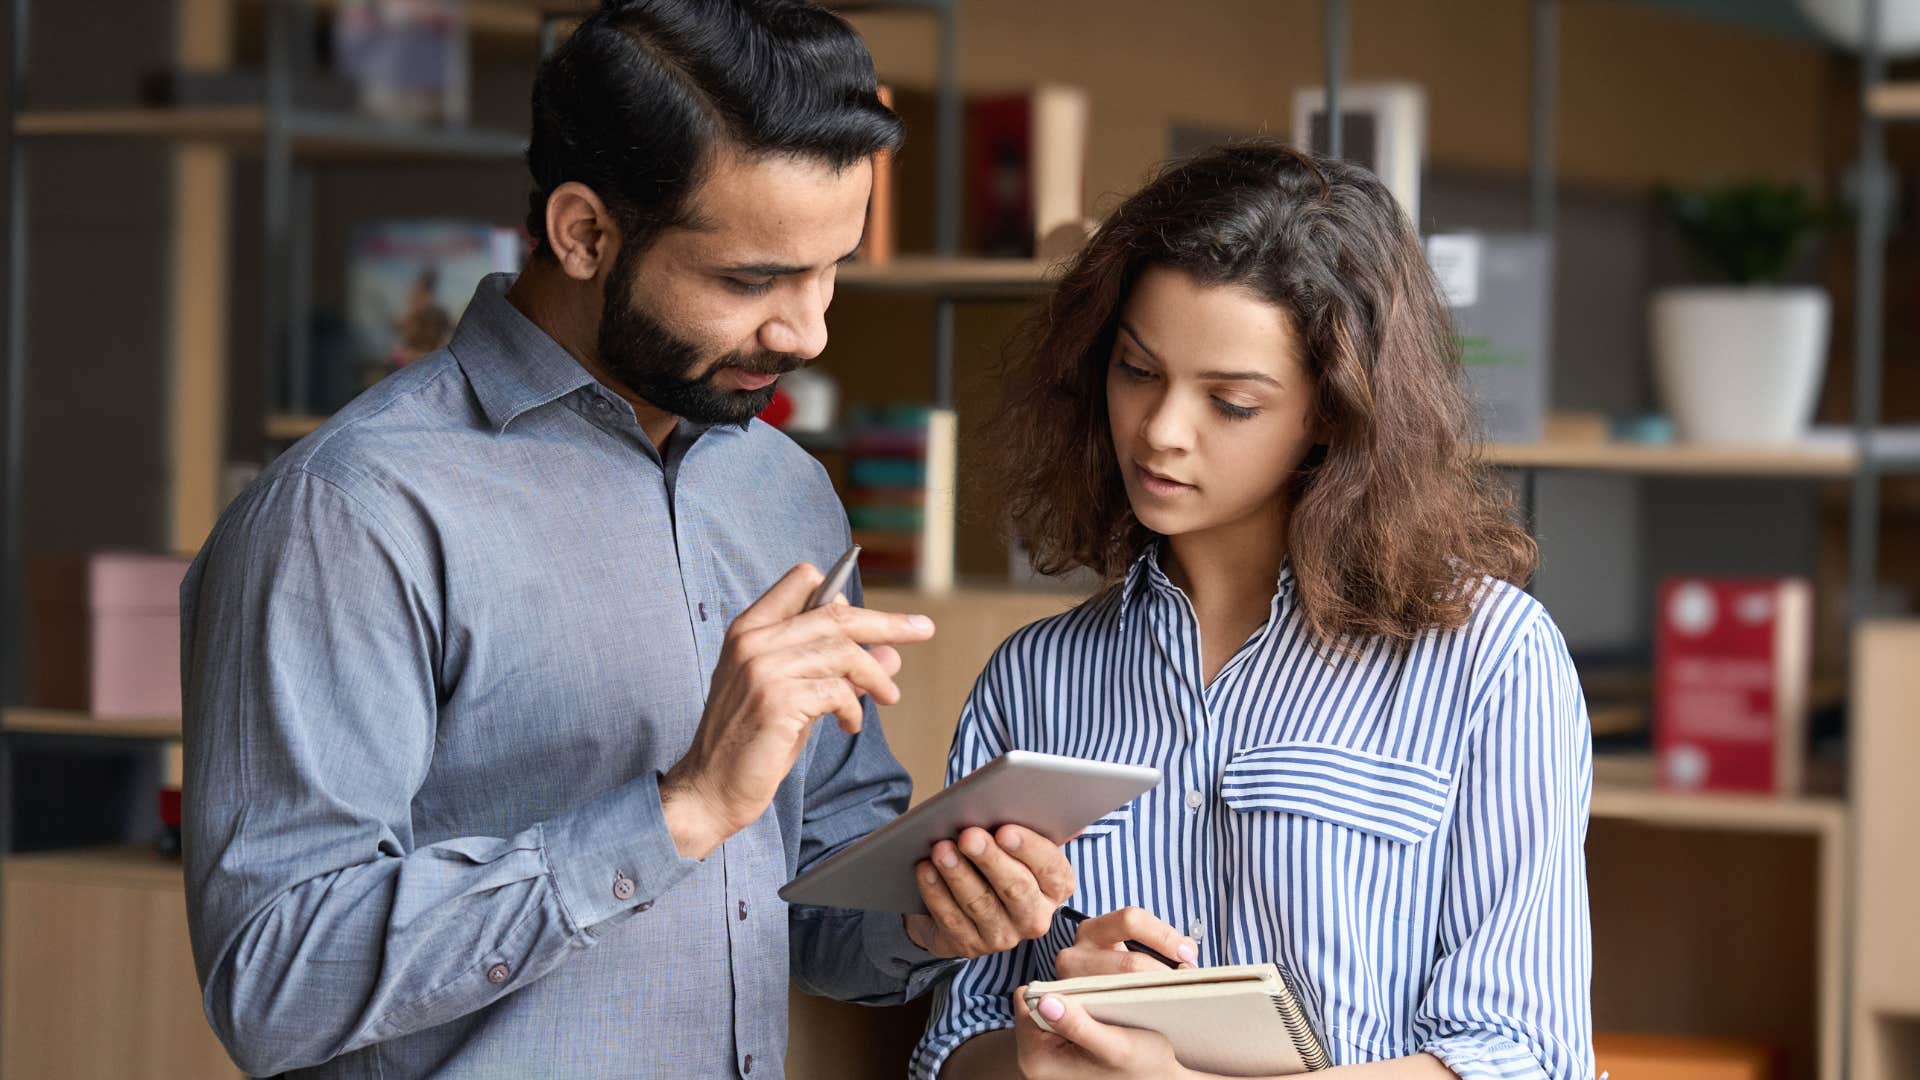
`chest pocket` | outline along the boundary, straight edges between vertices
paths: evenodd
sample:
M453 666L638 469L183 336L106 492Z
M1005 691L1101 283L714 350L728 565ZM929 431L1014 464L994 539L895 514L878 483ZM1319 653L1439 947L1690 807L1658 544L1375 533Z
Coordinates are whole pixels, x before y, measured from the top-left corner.
M1222 798L1237 812L1272 811L1318 819L1401 844L1418 844L1432 834L1446 815L1451 779L1448 773L1420 763L1328 744L1297 742L1252 747L1237 752L1226 769L1221 790Z
M1115 810L1089 825L1078 835L1061 846L1074 870L1076 886L1074 896L1068 903L1087 913L1097 915L1134 901L1145 853L1135 850L1137 839L1134 832L1135 803ZM1065 947L1073 942L1072 928L1067 928L1055 947ZM1064 928L1057 922L1056 933Z
M1133 814L1133 804L1128 804L1113 811L1087 826L1076 836L1067 842L1065 850L1070 857L1075 851L1088 850L1093 845L1122 831L1131 821Z

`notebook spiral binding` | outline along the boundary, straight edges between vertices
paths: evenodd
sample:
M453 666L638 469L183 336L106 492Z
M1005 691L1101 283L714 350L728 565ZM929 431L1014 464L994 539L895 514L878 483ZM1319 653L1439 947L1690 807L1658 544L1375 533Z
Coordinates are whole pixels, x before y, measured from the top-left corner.
M1318 1041L1297 1002L1286 994L1270 994L1269 998L1286 1023L1297 1054L1309 1073L1328 1068L1328 1061L1324 1050Z

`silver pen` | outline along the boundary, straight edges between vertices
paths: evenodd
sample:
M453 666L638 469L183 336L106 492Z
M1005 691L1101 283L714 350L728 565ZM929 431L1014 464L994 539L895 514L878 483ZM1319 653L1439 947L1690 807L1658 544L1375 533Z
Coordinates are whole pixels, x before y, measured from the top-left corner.
M835 597L843 593L849 584L862 547L856 543L848 548L828 572L824 580L811 596L805 610L811 611L832 602Z

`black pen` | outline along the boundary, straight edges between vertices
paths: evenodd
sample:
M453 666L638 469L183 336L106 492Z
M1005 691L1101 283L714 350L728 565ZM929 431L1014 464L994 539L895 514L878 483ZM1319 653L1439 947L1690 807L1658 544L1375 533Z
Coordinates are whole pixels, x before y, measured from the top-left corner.
M1169 958L1147 945L1136 940L1128 939L1122 943L1127 950L1148 956L1164 964L1170 968L1179 968L1179 962ZM1059 914L1069 919L1077 926L1087 920L1089 916L1069 906L1063 906L1059 910Z

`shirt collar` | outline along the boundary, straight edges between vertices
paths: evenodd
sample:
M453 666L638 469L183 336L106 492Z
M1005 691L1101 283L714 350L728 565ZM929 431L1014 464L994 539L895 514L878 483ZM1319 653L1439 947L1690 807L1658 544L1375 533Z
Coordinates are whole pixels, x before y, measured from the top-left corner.
M583 388L598 386L590 372L543 330L521 313L505 296L516 275L497 272L481 280L448 346L477 396L495 434L503 433L513 420L531 410L559 400ZM742 431L737 425L706 425L681 417L672 440L687 446L712 431ZM597 388L611 405L630 412L630 406L611 389Z
M1171 582L1159 561L1164 538L1155 537L1148 541L1129 567L1120 587L1118 620L1122 630L1126 627L1130 611L1154 594L1166 600L1181 596L1179 588ZM1290 556L1283 559L1277 576L1274 600L1276 609L1290 597L1294 588L1294 576Z
M1179 593L1160 566L1159 553L1164 540L1155 536L1146 543L1129 567L1122 582L1119 603L1119 625L1124 629L1133 610L1140 605L1146 603L1150 595L1157 593L1166 598Z
M516 417L594 383L593 377L571 354L518 310L505 296L515 277L511 274L497 273L482 279L455 331L449 347L464 372L496 435L504 431Z

